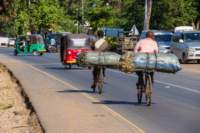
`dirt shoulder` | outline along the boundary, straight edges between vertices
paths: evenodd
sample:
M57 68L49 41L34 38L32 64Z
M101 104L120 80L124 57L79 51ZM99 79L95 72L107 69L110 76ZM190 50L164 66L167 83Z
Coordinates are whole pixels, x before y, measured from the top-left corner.
M12 75L4 66L0 64L0 133L43 133L43 131L40 125L36 115L26 96L23 91L18 82Z

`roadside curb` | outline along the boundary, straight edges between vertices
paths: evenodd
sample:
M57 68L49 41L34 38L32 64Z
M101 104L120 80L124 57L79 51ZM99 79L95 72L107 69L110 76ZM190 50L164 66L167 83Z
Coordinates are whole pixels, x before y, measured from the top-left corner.
M22 96L27 109L31 111L30 114L34 113L36 116L36 118L42 131L42 133L45 133L45 131L40 120L34 107L31 102L31 101L28 96L23 87L21 83L11 70L5 65L1 63L0 62L0 67L6 70L12 79L14 83L16 83L19 88L20 94Z
M38 76L41 78L46 77L46 79L49 84L44 86L40 86L46 88L45 86L50 87L52 83L52 81L58 82L59 86L64 86L73 90L79 90L79 89L72 85L55 77L52 75L42 71L36 68L31 65L24 63L20 61L15 61L12 59L4 61L3 61L6 66L13 71L16 76L22 83L29 97L33 104L33 105L38 113L38 117L39 117L44 128L47 133L55 133L55 130L59 133L66 133L66 131L71 132L77 132L73 130L81 130L82 133L88 133L88 130L92 131L93 130L98 133L105 132L104 130L110 132L111 129L117 133L125 132L136 133L144 133L144 131L132 123L122 116L105 105L87 105L97 100L87 94L81 93L78 97L79 98L80 98L82 102L85 101L84 104L86 104L90 109L90 111L100 112L104 114L107 118L101 118L101 121L104 121L102 127L104 124L106 129L94 129L94 127L90 127L89 129L85 129L82 127L79 129L73 129L75 128L69 129L67 131L66 127L62 127L65 125L63 122L64 125L59 125L56 129L53 129L52 124L55 123L52 118L44 118L44 115L51 117L55 114L51 114L51 113L44 114L45 110L46 110L45 107L41 107L41 104L44 103L50 102L55 96L56 100L60 101L58 97L53 94L52 90L42 89L37 88L37 89L30 88L30 85L26 83L25 78L24 76L28 75L26 72L26 74L19 71L20 67L24 67L25 71L31 68L33 70L30 70L32 74L33 81L31 82L39 82L38 80L33 77ZM43 100L38 100L38 98L40 99L42 95L44 95L43 97L47 96L47 97L51 96L52 98L50 101L46 99L43 98ZM50 105L45 105L46 107L50 106L54 106L53 105L52 103L47 103ZM106 121L109 122L110 120L110 125L106 124L105 126ZM56 114L57 114L61 114L62 110L61 112L56 112ZM56 106L64 108L63 107L59 105ZM17 66L13 67L14 63ZM87 125L87 122L82 125ZM78 96L70 96L72 97L76 97ZM69 99L65 97L66 99L70 100L72 99ZM90 121L94 123L94 120ZM95 121L96 124L99 121ZM62 115L61 115L63 117L67 117ZM83 119L81 116L80 120L81 119ZM84 118L84 119L88 119L89 118ZM64 129L59 129L59 128L63 128ZM49 120L47 119L51 119L51 121ZM115 129L113 126L115 125ZM53 103L55 100L52 101ZM69 119L68 122L70 123ZM118 126L116 126L117 123ZM40 103L38 102L41 101ZM90 117L92 116L87 116Z

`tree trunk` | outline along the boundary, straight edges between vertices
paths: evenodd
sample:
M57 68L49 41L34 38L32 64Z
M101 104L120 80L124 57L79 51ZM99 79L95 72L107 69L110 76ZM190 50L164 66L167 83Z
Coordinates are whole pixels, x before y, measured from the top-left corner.
M200 19L199 19L196 24L196 29L199 30L200 28Z
M199 30L200 28L200 19L196 19L198 20L192 22L192 25L194 29Z
M147 29L151 28L150 27L150 21L152 8L152 4L153 0L148 0L147 3Z
M120 10L122 9L122 0L118 0L118 4L117 5Z

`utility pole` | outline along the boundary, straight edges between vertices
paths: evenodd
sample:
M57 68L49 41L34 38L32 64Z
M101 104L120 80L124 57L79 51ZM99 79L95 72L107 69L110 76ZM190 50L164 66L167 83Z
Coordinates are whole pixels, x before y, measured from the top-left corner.
M145 0L145 12L144 25L144 30L149 30L150 24L151 12L152 8L152 4L153 0Z
M148 6L147 1L148 0L145 0L145 9L144 22L144 26L143 30L148 30L147 22L148 20L147 21L148 16L147 18L148 10L147 4Z
M82 8L82 28L84 31L84 0L81 0Z

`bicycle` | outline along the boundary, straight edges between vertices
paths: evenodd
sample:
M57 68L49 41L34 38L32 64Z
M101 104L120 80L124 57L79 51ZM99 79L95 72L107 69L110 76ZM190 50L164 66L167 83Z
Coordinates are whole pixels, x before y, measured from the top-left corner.
M146 102L147 106L151 106L152 96L152 79L151 75L152 71L145 71L147 70L143 71L142 79L140 79L137 85L137 94L138 104L141 104L142 102L143 93L145 94Z
M96 69L95 78L95 84L92 88L94 93L96 90L96 85L98 89L98 93L101 94L102 94L102 92L104 81L103 67L102 66L98 66L95 68L93 69Z

